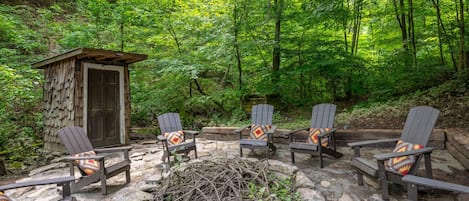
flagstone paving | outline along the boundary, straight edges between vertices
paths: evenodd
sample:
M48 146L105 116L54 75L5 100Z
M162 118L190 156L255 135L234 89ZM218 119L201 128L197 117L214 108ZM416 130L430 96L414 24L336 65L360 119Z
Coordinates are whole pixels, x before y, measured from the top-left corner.
M354 152L349 147L338 147L339 152L343 153L344 157L336 159L325 155L324 168L320 169L318 157L305 154L296 154L296 165L299 169L296 182L301 184L298 190L306 200L337 200L341 201L358 200L381 200L380 193L376 184L366 178L365 186L358 186L356 182L356 173L351 169L350 162ZM82 189L73 195L78 200L131 201L144 200L151 200L153 196L145 191L153 187L150 181L160 178L165 169L165 165L161 160L163 152L161 143L134 143L130 155L131 161L131 183L125 184L125 174L114 176L108 180L108 196L101 195L100 182L96 183ZM239 143L235 141L217 141L200 138L197 142L197 146L199 158L203 160L208 160L212 157L224 157L228 158L239 157ZM7 191L6 194L17 200L26 201L39 201L60 200L60 188L54 185L31 187ZM445 150L436 150L432 155L433 172L436 178L457 174L463 174L462 181L469 176L462 166ZM69 175L67 164L60 158L56 158L50 164L31 171L29 177L18 181L24 181L34 179L43 179ZM290 153L286 144L277 144L278 150L271 158L271 162L278 161L290 166ZM397 185L393 185L391 191L391 200L405 200L405 189ZM267 157L267 153L260 151L251 151L244 149L245 157L261 159ZM448 194L427 194L422 197L428 200L438 200L453 199ZM370 156L383 150L376 148L365 150L365 156ZM193 152L189 157L194 158ZM79 175L78 170L75 175Z

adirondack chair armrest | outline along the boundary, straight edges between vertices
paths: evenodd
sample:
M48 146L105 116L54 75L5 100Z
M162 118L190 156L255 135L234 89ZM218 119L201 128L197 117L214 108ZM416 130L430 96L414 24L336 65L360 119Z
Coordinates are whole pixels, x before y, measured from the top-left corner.
M277 126L276 125L272 125L270 129L267 133L268 134L274 134L276 130Z
M123 146L121 147L104 148L96 149L93 150L98 153L98 152L101 153L111 153L123 151L129 151L134 147L130 146Z
M373 156L376 159L380 161L383 161L392 158L404 156L413 155L419 154L430 153L434 150L433 149L432 147L427 147L420 149L416 150L412 150L403 152L385 153L381 154L377 154Z
M199 131L187 130L183 130L184 134L188 134L192 136L192 138L196 138L194 137L200 133Z
M335 129L331 129L330 131L323 132L318 135L318 137L322 137L332 134L336 132L337 128L333 128Z
M243 126L233 131L236 133L240 133L245 129L250 128L251 125L247 125Z
M56 178L50 179L46 179L36 180L21 182L0 186L0 191L4 191L6 190L19 188L33 186L41 185L56 184L62 184L69 183L75 180L75 177L73 176L65 176L63 177Z
M158 135L157 138L158 140L163 141L167 141L167 138L162 135Z
M469 186L467 186L446 182L417 176L411 175L407 175L402 178L403 181L408 183L415 184L418 186L424 186L432 188L445 190L448 191L464 193L469 193Z
M353 148L367 146L372 146L380 144L390 143L392 142L396 142L400 139L396 138L391 138L393 139L385 139L373 140L363 141L348 143L346 144L350 147Z
M69 161L78 160L83 160L92 159L100 161L105 159L106 155L97 155L95 156L86 156L80 157L68 156L64 158L67 160L71 160Z

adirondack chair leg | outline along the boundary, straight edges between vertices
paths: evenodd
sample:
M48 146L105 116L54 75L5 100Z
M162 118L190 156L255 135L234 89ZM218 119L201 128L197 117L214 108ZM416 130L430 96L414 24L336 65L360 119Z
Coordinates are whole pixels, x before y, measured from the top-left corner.
M131 180L130 175L130 170L126 170L126 174L125 172L126 176L126 183L130 183Z
M66 182L68 183L63 183L61 184L62 188L62 198L65 200L70 197L71 193L70 184L72 182Z
M171 154L168 150L167 154L168 166L169 169L171 167L170 156L171 158Z
M320 149L319 153L320 163L320 168L323 168L324 167L323 164L322 152Z
M432 172L431 157L430 153L425 153L427 154L424 154L425 165L425 169L426 177L431 179L432 177Z
M411 201L417 201L418 199L418 194L417 185L409 183L407 185L407 193L408 191L407 199Z
M363 174L359 171L357 171L357 182L359 186L363 186Z
M291 162L294 163L295 163L295 159L294 152L291 152Z
M382 195L382 199L388 201L389 199L389 192L387 180L386 172L384 164L384 161L379 160L378 163L378 168L379 180L381 184Z
M198 157L197 152L197 148L194 148L195 153L195 157L197 160Z
M240 157L243 157L243 154L241 146L240 147Z
M318 139L318 152L320 160L320 168L323 168L323 164L322 151L322 144L320 136Z
M107 195L106 178L104 166L104 160L100 160L99 163L100 161L100 171L99 171L102 191L102 195Z

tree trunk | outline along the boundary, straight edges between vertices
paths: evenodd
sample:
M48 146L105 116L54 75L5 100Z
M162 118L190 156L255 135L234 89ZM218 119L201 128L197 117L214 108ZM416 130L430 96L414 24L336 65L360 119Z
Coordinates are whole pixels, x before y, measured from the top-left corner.
M457 64L456 59L454 53L455 48L454 48L452 43L446 30L440 15L438 15L439 12L440 14L440 8L439 1L435 2L435 0L433 0L433 1L435 8L437 11L438 23L440 27L445 40L448 46L450 52L452 64L455 71L456 73L457 71Z
M358 0L354 2L354 17L353 26L352 30L353 30L351 50L352 55L356 55L357 53L358 45L359 35L361 20L361 12L362 0Z
M121 50L123 53L124 49L124 22L123 20L120 24L120 28L121 40Z
M273 59L272 68L273 72L272 82L275 89L274 90L274 94L278 94L279 92L279 80L280 74L279 76L280 64L281 48L280 44L281 22L281 18L283 6L283 0L276 0L274 1L275 5L274 4L275 12L275 31L274 42L273 55Z
M238 22L237 20L238 16L236 4L233 11L233 13L234 35L234 39L233 44L234 42L235 58L237 63L238 73L238 77L239 89L242 89L243 84L242 83L242 68L241 57L239 49L238 38L238 31L239 33L238 26Z
M445 61L443 53L443 49L442 34L442 30L440 22L441 20L441 14L439 6L439 0L432 0L432 2L436 10L437 23L438 33L438 42L439 50L440 60L440 64L443 65L445 64Z
M343 25L344 38L345 52L348 52L348 48L347 33L348 16L345 16L343 19L342 25ZM349 0L345 1L347 2L347 8L349 8ZM342 9L344 9L344 1L342 1Z
M458 73L460 73L468 66L466 57L465 48L465 34L464 15L464 2L463 0L459 0L459 21L460 35L460 39L459 44L460 48L459 53L460 51L459 58Z
M7 175L7 170L5 165L3 159L0 159L0 176L4 176Z
M407 40L407 33L406 26L407 28L406 21L405 17L406 18L404 10L404 0L400 0L399 5L397 5L397 0L393 0L393 2L396 18L399 24L399 26L401 30L401 34L403 43L403 47L406 52L408 49Z
M417 65L416 49L415 34L414 28L413 11L413 2L412 0L408 0L409 7L408 16L408 29L409 37L411 46L411 50L413 65L415 68Z

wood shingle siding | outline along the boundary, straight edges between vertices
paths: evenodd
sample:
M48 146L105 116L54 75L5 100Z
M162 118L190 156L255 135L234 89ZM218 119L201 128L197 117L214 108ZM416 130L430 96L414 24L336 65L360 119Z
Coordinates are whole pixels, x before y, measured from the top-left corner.
M130 129L130 114L131 110L130 97L129 64L140 61L145 60L148 55L120 52L89 48L77 48L32 64L33 68L39 69L43 69L44 73L43 92L43 122L44 148L53 151L65 151L57 135L58 130L63 128L69 126L88 127L88 128L90 133L88 137L93 136L99 141L99 146L106 146L128 144L130 139L129 135ZM86 78L98 71L105 75L119 72L119 92L119 97L124 96L121 100L122 108L112 109L111 113L120 116L116 119L123 119L117 124L103 124L87 119L91 117L95 118L94 114L90 113L86 114L90 109L85 107L91 98L96 97L96 94L87 94L89 89L99 86L89 82ZM119 138L119 144L115 144L116 141L112 142L107 138L109 133L113 134ZM107 104L98 98L96 104ZM101 92L98 97L103 97ZM94 127L89 127L92 123Z

